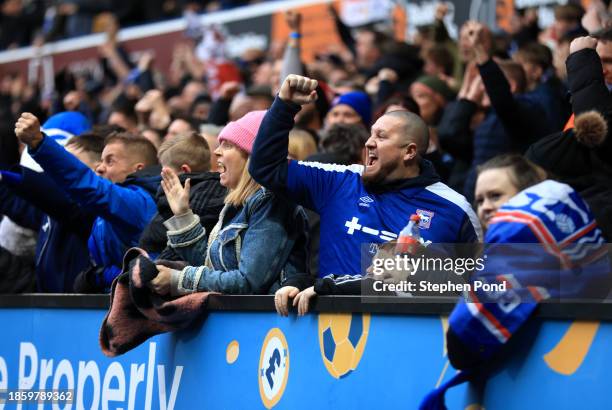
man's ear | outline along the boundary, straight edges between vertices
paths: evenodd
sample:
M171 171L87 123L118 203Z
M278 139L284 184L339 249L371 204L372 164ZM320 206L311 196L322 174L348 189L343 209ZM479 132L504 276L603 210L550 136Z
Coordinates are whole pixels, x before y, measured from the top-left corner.
M418 149L416 143L412 142L406 146L404 155L403 157L404 161L409 161L414 159L418 154Z
M140 171L141 170L145 168L145 164L143 163L136 163L134 166L134 172Z
M181 164L180 171L183 173L191 173L192 171L191 167L187 164L183 164L182 166Z

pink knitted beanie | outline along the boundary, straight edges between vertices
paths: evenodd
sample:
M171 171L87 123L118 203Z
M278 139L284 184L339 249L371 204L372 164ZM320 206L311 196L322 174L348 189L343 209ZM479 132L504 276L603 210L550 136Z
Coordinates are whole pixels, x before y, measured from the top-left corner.
M258 131L264 117L267 111L263 110L261 111L253 111L248 113L239 119L228 123L223 129L218 137L219 144L226 140L234 144L243 150L250 154Z

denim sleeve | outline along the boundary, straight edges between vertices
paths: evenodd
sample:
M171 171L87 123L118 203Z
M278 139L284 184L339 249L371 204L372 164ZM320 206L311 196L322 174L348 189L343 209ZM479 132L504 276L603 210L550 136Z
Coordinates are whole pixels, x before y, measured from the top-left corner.
M190 293L198 291L213 291L228 294L265 294L279 276L281 271L287 260L293 246L293 241L289 240L288 227L287 221L291 214L291 206L267 194L256 204L250 212L249 225L243 238L238 269L224 271L211 269L204 266L195 267L189 266L182 270L180 274L178 290L180 294Z
M167 228L168 245L185 261L192 265L203 265L205 261L205 256L207 249L207 239L205 230L200 223L200 218L190 210L188 213L170 218L164 224Z

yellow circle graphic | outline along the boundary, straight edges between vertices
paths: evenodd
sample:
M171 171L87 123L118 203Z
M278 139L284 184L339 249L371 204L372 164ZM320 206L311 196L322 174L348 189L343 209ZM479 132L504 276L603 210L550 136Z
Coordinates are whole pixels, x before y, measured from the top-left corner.
M238 359L239 353L239 345L238 341L234 340L228 344L228 345L226 349L226 360L228 364L233 364Z
M351 372L356 369L363 355L367 341L370 323L370 315L358 313L335 313L323 314L318 315L318 329L320 349L324 365L330 374L335 378L339 378L347 376Z
M265 407L269 409L276 405L282 397L287 383L289 371L289 351L287 342L285 336L279 328L273 328L267 334L262 345L260 356L258 372L259 390L262 401Z

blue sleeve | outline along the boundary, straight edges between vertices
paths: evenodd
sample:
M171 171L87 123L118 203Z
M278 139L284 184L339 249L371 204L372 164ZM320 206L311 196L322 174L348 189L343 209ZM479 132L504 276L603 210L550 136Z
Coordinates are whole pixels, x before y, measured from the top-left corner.
M290 197L298 203L319 213L332 201L335 195L343 190L342 185L350 180L351 177L358 173L357 166L350 167L337 165L303 162L291 160L288 165L287 180L287 190Z
M21 226L37 231L40 229L43 217L43 212L28 202L18 196L9 189L5 183L0 183L0 213L7 216L16 223Z
M340 184L349 177L350 173L345 172L349 167L305 163L287 160L288 152L288 136L294 124L294 118L301 108L297 105L285 102L277 97L265 116L259 129L250 158L249 172L258 183L274 192L287 196L294 201L318 212L322 209L332 196L334 192L338 192Z
M287 219L285 213L293 211L282 201L269 196L254 205L249 220L249 224L243 238L238 269L224 271L212 269L206 266L194 267L187 267L183 270L180 286L185 289L194 289L198 291L215 291L230 294L265 294L277 278L286 262L292 247L288 237L287 229L282 222ZM267 238L263 247L262 238Z
M142 230L150 220L151 213L142 211L151 209L152 198L140 188L132 187L122 187L97 175L89 168L52 139L45 137L37 149L29 151L33 158L38 162L53 181L59 186L75 201L88 212L105 219L112 223L118 223L135 230Z
M86 212L66 195L66 194L49 176L44 173L39 173L24 167L18 167L18 178L12 178L6 179L3 172L3 179L15 193L38 209L57 221L67 226L72 230L86 237L89 235L93 222L94 216Z
M294 125L294 117L302 107L292 103L287 103L277 97L266 114L261 124L254 142L252 152L250 157L249 172L255 181L274 192L284 194L286 193L287 173L288 139L289 133Z

